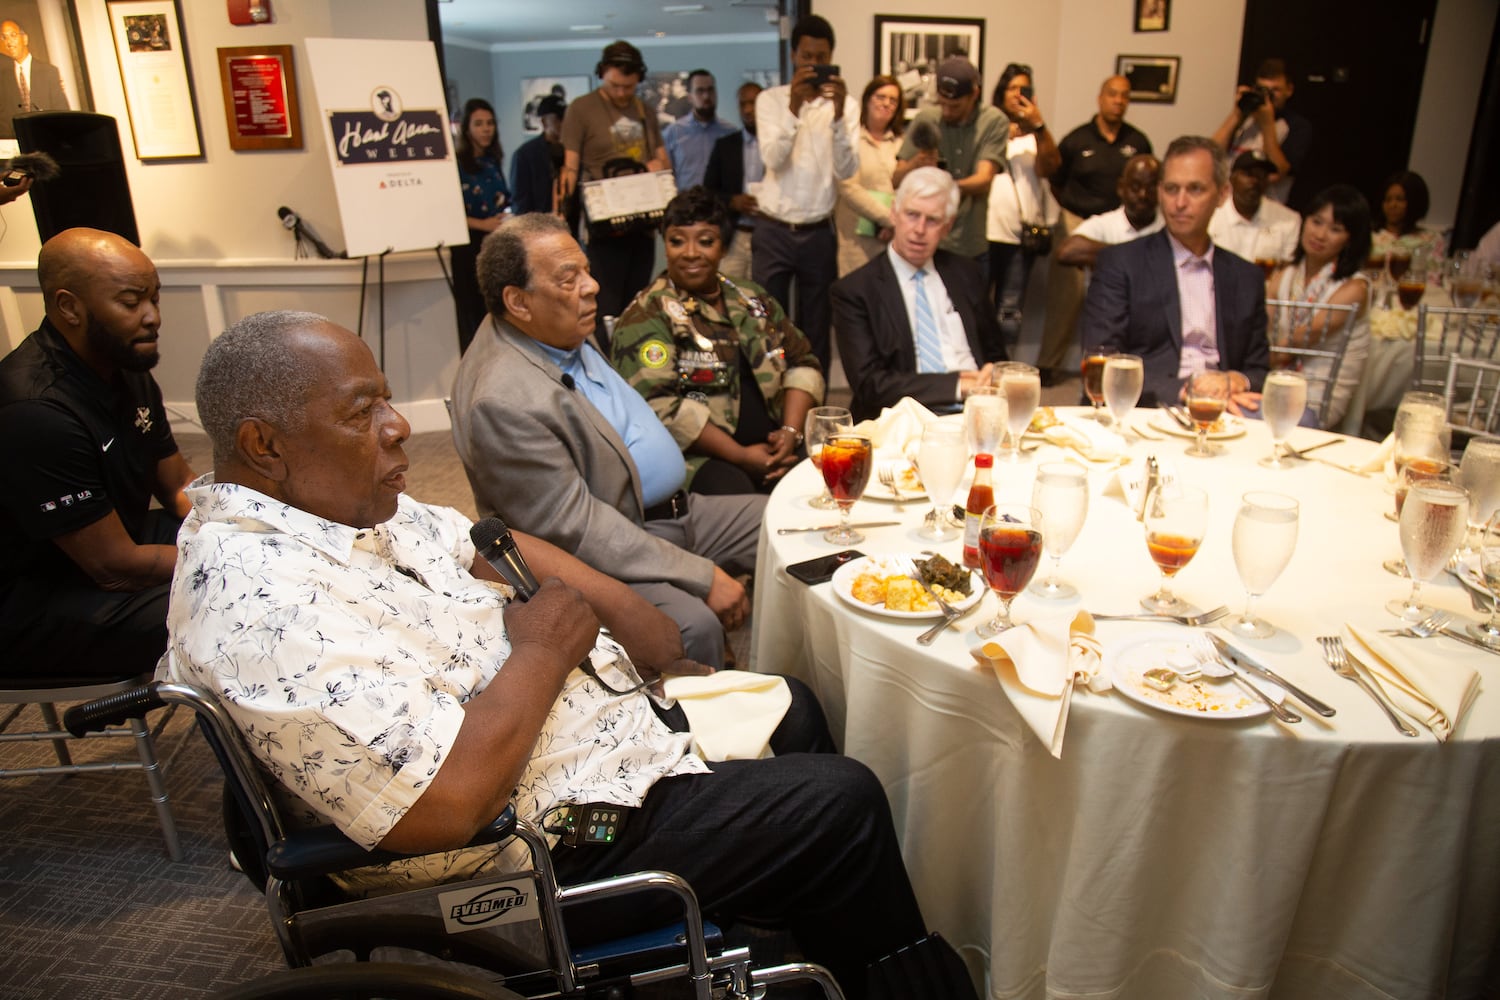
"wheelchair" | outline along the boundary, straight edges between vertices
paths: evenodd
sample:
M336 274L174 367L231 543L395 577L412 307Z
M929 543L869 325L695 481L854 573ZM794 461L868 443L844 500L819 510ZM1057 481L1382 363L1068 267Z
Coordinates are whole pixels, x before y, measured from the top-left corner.
M363 848L331 826L294 830L288 827L240 730L212 694L191 685L156 681L68 709L64 722L75 735L132 719L169 704L190 706L225 775L225 817L230 846L247 877L264 892L273 927L290 969L280 974L283 991L245 989L234 996L401 996L396 987L409 976L420 983L424 972L372 961L376 949L398 948L470 968L452 972L428 970L432 996L441 996L435 981L450 978L472 984L479 971L478 996L623 1000L649 984L679 983L693 1000L761 1000L771 985L800 982L820 988L827 1000L843 1000L843 993L827 969L807 962L754 968L748 948L726 948L720 930L704 920L691 886L671 872L647 871L571 886L558 886L543 833L509 807L468 845L501 845L515 838L522 844L530 866L454 883L427 885L363 899L342 890L330 875L413 856ZM681 909L680 923L585 946L571 944L563 912L572 905L645 892L669 894ZM354 980L378 988L364 994ZM333 964L331 957L355 959ZM308 992L296 992L304 979Z

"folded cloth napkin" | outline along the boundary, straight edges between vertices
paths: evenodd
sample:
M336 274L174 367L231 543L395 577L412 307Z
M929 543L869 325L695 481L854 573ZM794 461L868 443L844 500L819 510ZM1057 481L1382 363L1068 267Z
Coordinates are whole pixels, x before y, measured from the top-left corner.
M1388 639L1373 629L1345 624L1352 641L1351 651L1369 671L1378 686L1401 712L1431 730L1440 742L1448 740L1479 693L1480 682L1478 673L1432 643L1409 639Z
M1089 461L1098 462L1109 462L1118 460L1124 452L1126 445L1121 436L1091 420L1066 419L1043 430L1044 437L1053 444L1073 449Z
M1387 479L1393 482L1395 478L1394 455L1394 435L1389 433L1375 450L1362 462L1352 467L1359 471L1369 473L1384 471Z
M923 430L928 422L937 419L936 415L912 397L903 397L892 407L883 408L877 419L861 421L854 430L868 435L879 458L890 459L901 457L914 461L921 442Z
M791 705L790 689L781 676L733 670L721 670L709 675L673 675L664 680L663 691L666 697L676 699L690 723L694 751L709 762L770 756L769 739Z
M1094 635L1095 621L1086 610L1074 615L1052 615L1020 624L972 648L975 658L993 667L1006 693L1023 718L1054 757L1061 757L1065 729L1075 683L1081 680L1096 694L1112 687L1102 670L1102 648Z

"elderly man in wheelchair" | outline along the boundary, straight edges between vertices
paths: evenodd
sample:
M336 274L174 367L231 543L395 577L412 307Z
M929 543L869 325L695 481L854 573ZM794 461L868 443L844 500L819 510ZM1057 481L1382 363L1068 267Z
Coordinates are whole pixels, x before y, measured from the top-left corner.
M391 406L385 379L359 337L314 314L262 313L237 323L210 345L197 381L197 408L214 447L214 473L188 490L194 507L180 535L163 678L212 692L273 785L267 809L294 830L320 827L330 854L312 857L271 850L272 908L293 965L316 957L310 936L297 940L298 908L314 904L285 895L307 875L328 876L340 907L376 906L395 891L428 892L453 925L514 909L524 889L482 888L458 901L449 883L529 870L542 876L541 897L567 902L566 932L576 942L643 928L681 917L694 896L709 917L785 926L808 962L827 968L849 998L865 996L866 965L921 938L925 928L901 858L883 790L864 766L834 753L817 702L799 685L770 742L773 758L707 763L693 752L683 716L637 686L663 674L707 672L683 657L672 622L620 582L601 576L567 553L519 532L505 576L475 548L463 516L402 497L409 425ZM645 870L673 872L669 893L621 902L609 881L586 903L545 883L552 871L564 886ZM563 955L564 970L543 995L568 995L594 967ZM505 834L508 802L529 832L519 840L480 843ZM710 996L703 966L688 956L698 996ZM525 563L544 581L528 596ZM347 841L375 854L350 861Z

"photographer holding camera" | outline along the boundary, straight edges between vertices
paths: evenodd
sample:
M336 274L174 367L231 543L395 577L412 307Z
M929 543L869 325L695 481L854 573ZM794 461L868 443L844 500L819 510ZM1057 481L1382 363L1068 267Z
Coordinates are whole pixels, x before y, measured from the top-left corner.
M1291 76L1283 59L1274 57L1263 60L1257 70L1254 86L1236 87L1235 105L1212 137L1225 151L1231 162L1245 151L1260 151L1273 169L1265 195L1278 203L1286 203L1296 173L1306 156L1312 142L1312 125L1306 118L1284 108L1294 91Z

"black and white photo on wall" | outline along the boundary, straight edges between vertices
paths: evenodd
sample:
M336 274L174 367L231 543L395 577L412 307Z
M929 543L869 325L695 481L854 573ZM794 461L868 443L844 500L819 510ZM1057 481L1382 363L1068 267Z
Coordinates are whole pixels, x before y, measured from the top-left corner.
M983 78L983 60L985 22L984 18L917 17L876 14L875 19L875 64L877 74L893 76L905 92L908 118L923 108L936 106L936 70L943 59L957 55L969 58Z
M1124 77L1130 82L1130 98L1132 102L1174 104L1176 96L1181 58L1176 56L1119 55L1116 60L1116 74Z

